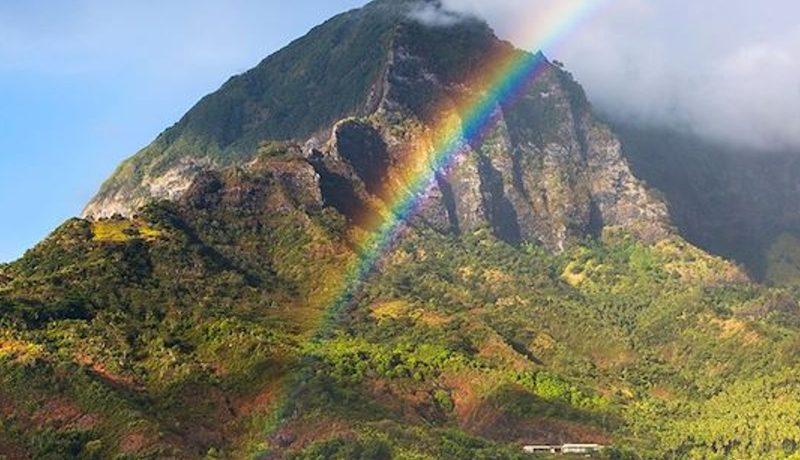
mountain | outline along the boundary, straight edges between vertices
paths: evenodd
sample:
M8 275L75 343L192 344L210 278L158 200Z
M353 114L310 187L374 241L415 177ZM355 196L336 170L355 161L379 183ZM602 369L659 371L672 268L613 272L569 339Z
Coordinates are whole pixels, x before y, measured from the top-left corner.
M800 386L797 379L800 320L797 289L757 284L738 266L684 241L682 211L633 175L618 137L594 116L581 86L559 65L498 40L486 24L468 17L440 25L420 23L413 8L442 8L437 1L378 1L330 20L207 97L145 149L124 163L88 206L84 218L71 219L13 264L0 265L0 455L12 459L87 458L524 459L523 444L597 443L608 447L600 455L609 458L789 458L800 449ZM478 77L500 56L535 64L538 73L516 101L495 104L491 128L480 139L460 139L458 161L444 171L431 171L426 159L443 119L464 126L462 101L488 93ZM435 177L415 213L400 213L392 200L415 176ZM378 222L401 222L373 265L371 247L362 245Z
M697 136L668 129L650 128L614 122L614 130L619 134L632 168L636 175L663 193L675 225L687 240L708 251L738 262L745 266L754 278L773 284L797 283L800 260L794 257L800 232L800 207L796 198L800 192L796 179L800 173L800 156L795 152L756 152L706 141Z
M357 215L382 183L393 181L392 169L402 168L424 131L442 116L440 106L454 105L464 94L483 90L468 83L467 76L478 72L497 54L524 53L497 39L485 23L467 17L458 27L430 28L411 19L409 13L418 3L380 1L332 19L242 75L233 78L218 91L202 99L182 120L121 166L86 209L85 216L130 215L151 199L179 199L202 172L245 163L266 150L282 154L279 142L292 142L318 173L323 200L349 217ZM490 225L503 240L538 242L562 250L567 243L608 226L624 226L653 238L669 232L666 206L647 191L630 172L614 134L593 118L582 89L561 69L545 61L545 69L523 99L509 107L497 107L498 121L491 138L481 145L471 145L460 165L441 178L423 218L440 230L459 233ZM542 55L527 58L545 60Z

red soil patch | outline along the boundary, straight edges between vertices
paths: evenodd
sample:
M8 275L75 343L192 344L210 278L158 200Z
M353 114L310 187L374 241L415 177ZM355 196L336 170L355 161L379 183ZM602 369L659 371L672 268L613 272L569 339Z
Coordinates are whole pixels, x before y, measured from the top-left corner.
M10 417L14 415L16 411L15 405L13 403L10 398L7 397L4 393L0 392L0 415L6 418Z
M319 416L311 420L306 419L293 421L286 425L271 438L271 442L275 444L279 448L292 451L300 450L315 442L328 439L343 437L351 437L353 433L351 424L346 421L323 416Z
M486 383L486 376L476 372L468 371L446 377L446 381L452 390L452 396L459 425L462 429L471 434L502 442L532 444L588 443L610 444L610 437L599 428L576 422L545 417L521 417L510 414L491 401L483 398Z
M158 444L159 440L157 434L141 430L136 430L127 433L123 436L119 444L120 453L127 455L140 453Z
M478 385L485 380L486 377L477 372L465 371L456 374L445 376L445 382L451 389L451 396L455 405L455 410L458 420L465 420L475 411L480 402L479 390Z
M417 424L445 418L431 398L431 388L425 386L408 383L400 384L396 382L381 379L369 382L366 386L366 390L373 400L403 419L406 423Z
M17 440L10 439L1 433L0 434L0 458L8 460L28 460L30 457L21 446L17 445ZM13 418L17 413L17 409L11 399L7 397L4 393L0 392L0 418L9 419Z
M238 397L231 404L230 408L236 416L225 426L224 431L226 439L232 441L231 445L239 446L243 443L247 443L252 435L258 436L257 430L254 430L253 421L255 417L261 414L267 414L275 410L284 395L284 379L280 379L268 383L254 394Z
M136 382L134 378L127 376L117 374L110 371L101 363L99 363L89 356L79 353L75 353L75 360L76 362L91 369L94 373L115 386L131 388L138 390L143 390L142 386Z
M272 408L278 399L283 396L285 379L281 378L266 385L254 395L238 398L233 404L237 417L246 416L256 413L264 412Z
M658 386L650 389L650 394L654 397L663 401L669 401L675 398L674 392L670 389L666 387L662 386Z
M0 436L0 458L7 460L28 460L32 458L26 453L24 449L18 445L13 441Z
M55 399L47 402L31 416L31 422L40 427L46 425L60 430L65 429L89 430L97 426L100 422L100 416L96 414L88 414L84 412L76 405L64 399Z
M497 334L492 334L479 346L479 356L499 366L511 369L518 372L523 372L531 369L534 365L528 359L517 352Z
M161 449L166 452L171 452L175 456L165 456L163 453L158 459L172 459L197 458L198 455L187 454L196 446L187 446L182 439L172 434L167 434L160 432L154 427L140 427L129 429L122 435L118 445L119 454L136 458L142 457L145 453L150 454L154 451ZM147 458L151 458L148 454Z
M575 443L594 443L607 445L611 442L609 436L597 428L571 421L548 418L521 418L508 415L503 413L489 403L479 409L472 420L466 421L465 429L474 434L501 442L512 442L522 444L552 444Z
M197 384L188 386L182 390L181 395L182 408L174 414L175 420L180 423L175 429L186 446L195 446L204 451L225 444L227 440L225 431L225 427L236 419L233 411L231 401L221 389L210 385Z

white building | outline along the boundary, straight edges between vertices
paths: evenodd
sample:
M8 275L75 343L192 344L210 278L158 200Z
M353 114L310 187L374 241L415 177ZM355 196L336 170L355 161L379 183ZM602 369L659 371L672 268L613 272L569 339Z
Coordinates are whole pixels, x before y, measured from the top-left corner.
M566 454L589 454L597 452L601 450L603 446L596 444L564 444L561 449L561 453Z
M529 445L523 446L523 452L531 454L549 453L550 454L568 454L589 455L598 452L604 448L604 446L597 444L564 444L562 445Z
M561 446L549 445L529 445L523 447L523 452L533 454L538 453L547 453L556 454L561 452Z

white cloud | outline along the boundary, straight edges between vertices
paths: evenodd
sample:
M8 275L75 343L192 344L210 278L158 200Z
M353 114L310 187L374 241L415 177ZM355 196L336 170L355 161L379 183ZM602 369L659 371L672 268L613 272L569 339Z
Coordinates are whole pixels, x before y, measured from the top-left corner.
M543 51L565 63L583 85L597 108L618 118L688 128L713 139L769 150L800 147L800 33L800 1L784 0L601 0L599 11L566 33L559 45ZM298 34L298 22L273 13L286 6L282 0L171 0L76 0L68 2L47 2L47 14L41 14L42 5L36 2L0 2L0 72L32 72L70 74L120 74L129 69L151 81L183 82L203 78L214 83L245 69ZM485 17L501 36L531 50L541 45L526 42L548 12L573 0L441 0L447 11L425 5L411 14L427 24L450 25L466 14ZM298 18L312 17L323 1L307 0L293 7ZM365 0L346 0L348 8ZM345 3L326 6L332 10L341 9Z
M800 31L795 18L800 17L800 3L789 0L616 0L605 2L593 16L577 26L557 48L543 50L549 55L565 62L584 86L598 109L615 117L637 122L665 125L692 130L710 139L763 150L800 149ZM535 43L524 43L526 26L565 0L443 0L446 6L454 11L476 14L486 18L502 36L525 48L537 47Z
M439 27L444 27L453 25L463 20L464 16L450 9L444 9L428 3L421 3L412 9L408 14L410 18L430 26Z

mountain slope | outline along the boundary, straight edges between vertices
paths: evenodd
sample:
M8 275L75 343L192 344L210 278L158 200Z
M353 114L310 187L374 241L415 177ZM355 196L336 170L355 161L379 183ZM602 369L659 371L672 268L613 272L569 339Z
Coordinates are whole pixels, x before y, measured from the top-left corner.
M664 193L676 226L687 239L708 251L744 264L756 279L781 284L796 282L797 261L783 255L789 255L794 237L800 233L800 209L796 198L799 192L796 178L800 172L800 156L793 152L785 153L753 152L712 143L691 135L664 129L636 127L619 123L614 125L621 138L633 169L637 175Z
M320 195L311 192L316 177L303 158L288 151L284 158L264 157L246 167L206 173L179 202L148 206L133 220L70 221L19 261L1 269L0 306L3 310L0 394L5 419L0 440L37 459L125 455L135 458L261 457L340 458L416 455L423 458L516 457L521 443L599 442L652 457L702 455L725 451L740 459L757 452L778 452L797 435L777 428L798 417L793 408L800 396L786 370L797 366L798 307L793 294L754 286L736 268L673 237L648 246L622 232L606 232L606 242L574 247L555 256L532 244L520 249L498 240L485 228L456 237L444 235L419 221L388 254L343 315L331 323L321 293L334 288L341 267L353 254L353 231L343 215L323 204ZM783 396L750 402L751 424L733 431L702 421L720 418L720 407L741 407L748 395L766 390ZM757 448L734 443L761 430L771 433Z
M456 233L490 225L498 236L512 243L537 242L561 251L568 244L607 227L623 226L654 240L670 231L665 204L649 193L630 172L614 134L594 119L583 91L570 75L541 56L526 54L497 39L485 23L467 18L452 27L427 27L408 16L416 2L377 2L332 19L202 100L175 126L166 131L153 144L125 163L86 208L86 216L130 215L151 199L179 199L200 173L233 164L243 164L275 142L290 141L298 145L322 178L323 199L351 218L382 191L404 186L398 179L428 140L425 135L444 118L461 116L454 108L465 95L485 91L470 80L501 54L541 62L540 75L516 104L497 107L497 126L482 145L467 145L458 166L441 176L422 217L442 231Z
M262 139L285 139L310 135L329 126L344 115L359 113L367 98L370 87L385 59L385 52L381 44L390 29L383 21L370 21L367 27L361 11L339 16L310 32L307 36L265 60L253 70L230 79L218 92L203 99L174 126L163 133L149 146L121 165L87 209L86 214L109 215L115 212L129 213L145 202L146 195L173 196L176 188L183 192L194 173L201 167L243 159L252 154ZM365 56L352 53L353 49L364 50ZM315 110L308 110L313 100Z
M800 447L800 389L793 371L800 365L798 292L755 285L738 267L688 244L672 230L665 204L631 173L614 133L595 119L581 87L560 67L498 40L486 25L470 18L447 27L425 26L407 16L413 1L381 0L332 20L210 96L112 177L86 212L99 218L70 220L16 263L0 266L0 453L11 459L42 458L336 458L523 459L521 445L592 442L610 446L602 455L612 458L787 458ZM485 91L470 78L499 53L539 63L540 73L515 104L497 104L494 127L481 142L465 142L456 166L439 174L417 213L404 220L397 237L353 292L346 289L354 261L362 260L364 232L374 230L368 219L392 210L391 194L409 173L432 173L411 161L430 149L430 135L441 116L463 121L456 107L464 95Z

